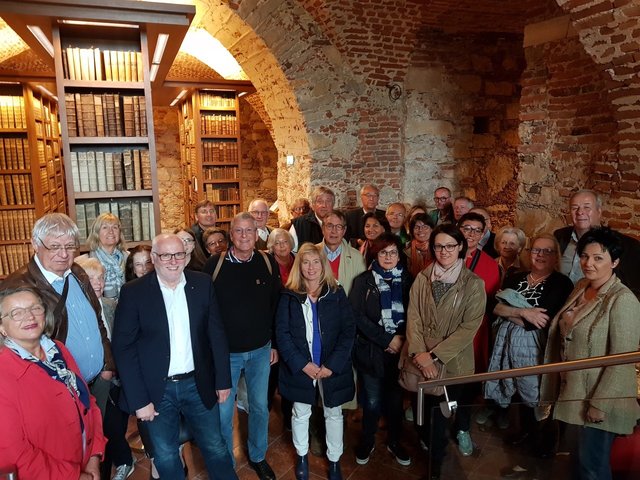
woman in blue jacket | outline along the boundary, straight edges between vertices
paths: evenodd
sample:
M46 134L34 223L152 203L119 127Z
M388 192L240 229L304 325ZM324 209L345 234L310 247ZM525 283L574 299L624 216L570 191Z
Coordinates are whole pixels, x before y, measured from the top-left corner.
M308 462L309 437L308 430L312 407L320 397L324 410L326 433L327 455L329 461L329 480L342 480L339 460L343 452L343 422L341 405L354 397L355 391L351 360L351 353L355 336L355 324L350 306L343 289L336 281L323 251L311 243L305 243L298 252L279 304L276 319L276 335L279 352L282 362L279 378L279 389L282 396L293 402L292 425L293 442L297 453L295 475L298 480L309 479Z

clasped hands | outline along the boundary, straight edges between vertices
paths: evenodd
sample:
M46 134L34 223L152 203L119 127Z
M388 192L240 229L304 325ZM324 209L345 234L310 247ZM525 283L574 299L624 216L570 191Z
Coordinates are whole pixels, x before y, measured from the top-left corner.
M310 362L303 368L303 372L309 376L313 380L318 380L324 378L330 377L333 372L325 366L319 366L312 362Z
M423 376L427 379L433 379L438 377L439 371L430 353L428 352L423 352L418 354L413 357L413 362L415 366L419 369Z

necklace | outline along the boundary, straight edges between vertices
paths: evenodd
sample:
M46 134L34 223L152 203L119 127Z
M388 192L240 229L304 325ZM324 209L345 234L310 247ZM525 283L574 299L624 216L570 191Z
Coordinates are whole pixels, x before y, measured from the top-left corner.
M543 275L537 278L536 278L532 272L529 273L530 282L528 282L532 285L536 285L540 283L546 279L550 274Z

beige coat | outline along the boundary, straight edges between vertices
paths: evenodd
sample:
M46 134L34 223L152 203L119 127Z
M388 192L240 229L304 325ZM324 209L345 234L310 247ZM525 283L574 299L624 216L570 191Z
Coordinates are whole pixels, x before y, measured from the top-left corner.
M432 293L430 276L434 265L430 265L417 276L411 288L407 324L407 334L409 354L415 354L431 350L426 346L437 344L431 351L446 365L447 377L474 373L474 360L473 339L482 321L485 310L486 298L483 280L466 268L462 268L459 278L436 305Z
M342 243L342 250L340 262L338 270L339 278L337 279L347 295L349 294L354 278L366 270L366 266L364 258L360 252L351 246L343 238ZM325 247L324 240L317 245L323 248Z
M566 372L563 382L559 374L543 375L540 398L544 402L555 402L554 417L569 424L584 425L619 434L631 434L640 414L637 398L635 368L632 364ZM564 355L566 361L636 351L640 342L640 304L634 295L614 274L600 289L596 297L577 313L572 327L565 340ZM589 283L586 278L578 283L564 306L552 321L545 353L545 364L562 361L562 340L558 323L561 316L583 293ZM585 415L590 405L606 413L604 423L590 424L585 421Z

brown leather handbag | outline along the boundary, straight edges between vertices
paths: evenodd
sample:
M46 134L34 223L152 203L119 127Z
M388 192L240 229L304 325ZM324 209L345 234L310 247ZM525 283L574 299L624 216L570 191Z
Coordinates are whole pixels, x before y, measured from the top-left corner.
M408 354L408 342L405 342L399 357L399 361L398 366L400 371L398 379L398 383L405 389L412 392L418 392L418 383L426 380L419 369L417 368ZM427 395L439 396L444 394L444 386L423 387L423 393ZM439 372L437 379L445 378L446 370L445 366L439 362L435 362Z

